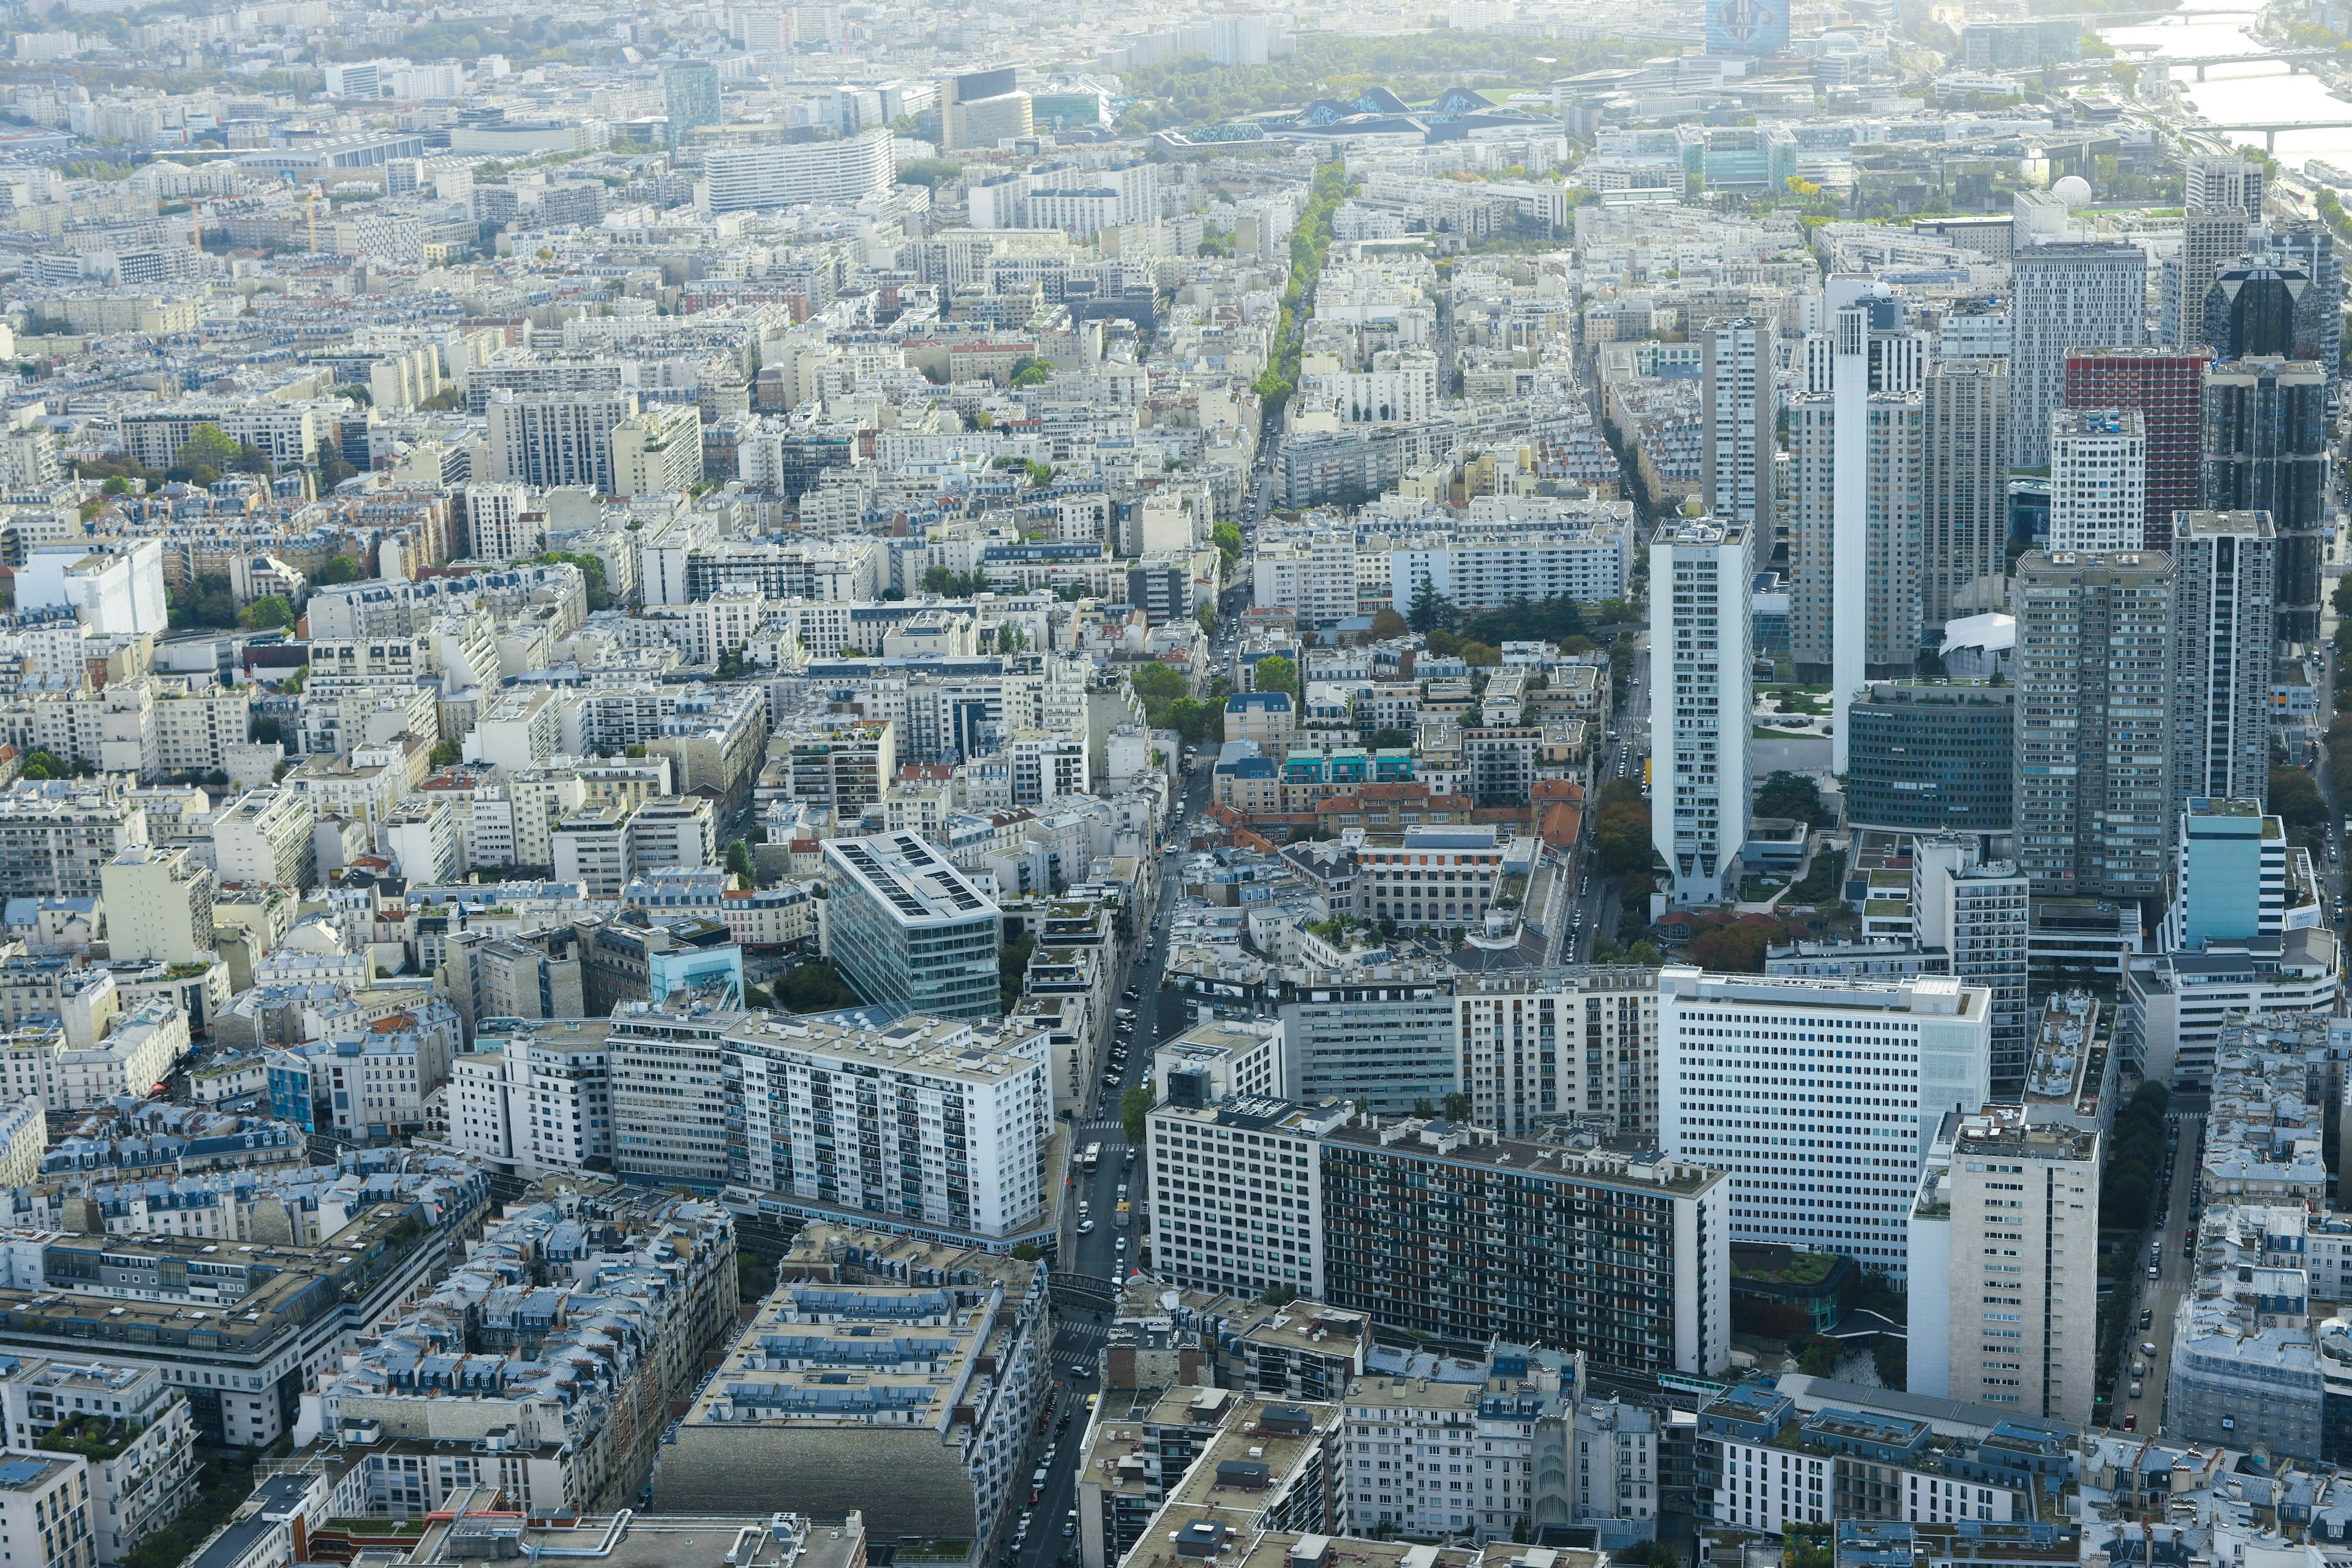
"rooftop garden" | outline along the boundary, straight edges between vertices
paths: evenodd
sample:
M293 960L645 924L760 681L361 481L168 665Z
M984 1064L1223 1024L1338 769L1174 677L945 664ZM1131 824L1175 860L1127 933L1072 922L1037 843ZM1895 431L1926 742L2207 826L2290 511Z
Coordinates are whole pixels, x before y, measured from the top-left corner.
M35 1446L41 1450L79 1456L93 1462L104 1462L118 1457L134 1442L144 1429L141 1423L118 1421L92 1414L75 1414L36 1439Z

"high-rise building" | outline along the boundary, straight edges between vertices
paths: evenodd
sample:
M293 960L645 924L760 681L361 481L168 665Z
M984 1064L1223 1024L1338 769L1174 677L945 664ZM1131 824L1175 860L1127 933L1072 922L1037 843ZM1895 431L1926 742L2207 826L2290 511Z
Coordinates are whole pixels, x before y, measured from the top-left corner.
M2308 221L2288 221L2256 226L2248 247L2254 255L2300 268L2312 282L2297 303L2297 357L2314 358L2326 369L2331 398L2336 395L2342 363L2344 279L2335 236L2325 224Z
M719 124L722 120L719 80L717 67L706 61L690 61L664 68L662 75L667 119L667 141L673 151L688 144L695 129Z
M2218 275L2244 253L2253 216L2242 207L2189 208L2183 217L2182 254L2179 269L2167 274L2168 287L2178 287L2178 300L2169 311L2177 318L2179 347L2193 347L2210 343L2204 303Z
M2267 794L2273 632L2273 597L2276 583L2276 532L2269 518L2261 512L2189 511L2176 518L2172 552L2176 573L2172 626L2175 643L2173 811L2187 795L2261 798Z
M1949 973L1967 984L1985 986L1990 997L1990 1081L1994 1096L2014 1098L2022 1089L2029 1052L2028 987L2029 885L2013 862L1982 860L1975 838L1938 835L1920 837L1915 843L1912 901L1919 946L1942 949L1949 957Z
M2218 270L2201 302L2205 340L2212 348L2218 362L2269 355L2303 361L2315 358L2315 326L2303 301L2312 294L2312 279L2297 263L2266 256L2243 256Z
M1919 612L1923 626L1933 629L1969 614L1991 611L2005 604L2010 386L2007 357L1945 357L1929 369L1925 384L1924 501Z
M2164 881L2172 753L2171 712L2175 650L2171 626L2174 567L2168 555L2143 551L2105 555L2034 552L2020 559L2017 581L2017 800L2012 817L2017 858L2038 895L2135 899L2157 896Z
M2260 800L2192 796L2184 802L2179 817L2174 898L2164 932L2165 947L2177 952L2201 952L2213 941L2236 943L2284 931L2289 845L2281 818L2263 813Z
M1156 1267L1180 1286L1260 1294L1277 1288L1325 1300L1323 1196L1318 1145L1322 1135L1346 1123L1354 1112L1344 1101L1310 1108L1271 1096L1244 1095L1199 1106L1164 1101L1149 1117L1150 1222Z
M1691 966L1669 965L1660 974L1661 1144L1674 1153L1727 1172L1731 1187L1731 1237L1841 1254L1901 1279L1906 1267L1906 1217L1937 1128L1945 1111L1981 1106L1989 1097L1990 994L1949 976L1924 975L1892 981L1709 974Z
M1911 1311L1906 1391L2078 1426L2091 1419L2099 1280L2081 1261L2095 1255L2098 1240L2099 1134L2066 1124L2029 1124L2023 1107L2001 1105L1950 1117L1908 1215Z
M1030 95L1018 89L1016 70L1009 67L953 76L940 84L942 151L972 147L993 148L1004 138L1030 135L1034 126L1034 107Z
M1573 1120L1607 1118L1622 1136L1654 1135L1656 1117L1655 993L1645 970L1597 968L1576 973L1506 973L1461 977L1454 995L1458 1087L1470 1097L1472 1120L1515 1138L1535 1138L1546 1126Z
M1845 706L1868 678L1910 674L1918 648L1925 494L1925 405L1920 393L1929 358L1927 334L1906 328L1903 303L1879 279L1832 277L1827 285L1828 330L1810 335L1803 345L1803 395L1790 406L1796 504L1791 531L1791 633L1801 679L1831 683L1835 710L1833 768L1845 770Z
M2268 512L2276 531L2276 585L2272 606L2274 639L2280 644L2310 643L2319 637L2321 536L2328 475L2325 372L2316 363L2264 357L2213 365L2206 376L2202 417L2201 499L2205 510Z
M2143 547L2153 551L2168 548L2173 513L2196 509L2200 500L2200 444L2202 383L2211 354L2204 348L2184 350L2152 347L2076 350L2064 354L2062 405L2068 409L2135 408L2141 414L2146 453Z
M1787 53L1790 38L1789 7L1780 0L1709 0L1706 14L1706 53L1710 56L1743 56L1770 58Z
M894 135L885 127L832 140L788 144L712 148L706 157L710 210L715 213L789 205L849 205L888 191L895 177Z
M2184 159L2185 206L2191 211L2239 207L2259 220L2263 211L2264 176L2263 165L2231 155L2193 155Z
M2138 347L2145 338L2147 256L2137 245L2110 242L2059 242L2019 251L2011 261L2015 326L2012 343L2011 436L2017 467L2046 466L2051 412L2060 404L2067 356L2081 350Z
M2052 415L2051 448L2052 496L2049 550L2102 552L2142 549L2146 447L2143 422L2137 409L2058 409Z
M1702 498L1714 518L1748 526L1752 548L1759 557L1769 557L1776 536L1773 466L1778 437L1777 327L1769 317L1741 317L1708 322L1702 333Z
M614 428L637 412L635 395L627 391L534 396L494 395L486 406L492 479L540 489L578 486L603 495L614 493L612 438Z
M1653 840L1669 868L1673 902L1684 906L1719 900L1746 837L1748 815L1748 745L1752 672L1748 530L1699 519L1660 533L1651 545L1652 643L1656 696L1652 711L1652 754L1656 760Z
M2005 834L2010 830L2015 738L2015 688L1972 681L1917 680L1872 682L1848 709L1853 731L1845 784L1848 823L1890 832Z
M998 907L920 836L903 832L864 838L827 838L823 846L830 884L830 943L845 978L867 1003L931 1018L994 1019L1002 1013L997 970L1002 919Z
M136 844L126 847L101 868L110 955L117 959L135 959L170 963L209 963L213 945L215 873L189 846L161 847Z
M0 881L14 896L102 897L102 868L125 848L150 842L147 808L128 795L121 780L20 781L0 796Z

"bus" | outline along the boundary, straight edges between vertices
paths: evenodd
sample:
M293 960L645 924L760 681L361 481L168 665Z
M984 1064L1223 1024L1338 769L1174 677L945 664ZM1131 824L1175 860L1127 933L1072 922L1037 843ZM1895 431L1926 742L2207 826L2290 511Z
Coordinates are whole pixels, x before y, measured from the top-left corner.
M1082 1169L1090 1173L1096 1172L1098 1166L1101 1153L1101 1146L1098 1142L1088 1143L1081 1157Z

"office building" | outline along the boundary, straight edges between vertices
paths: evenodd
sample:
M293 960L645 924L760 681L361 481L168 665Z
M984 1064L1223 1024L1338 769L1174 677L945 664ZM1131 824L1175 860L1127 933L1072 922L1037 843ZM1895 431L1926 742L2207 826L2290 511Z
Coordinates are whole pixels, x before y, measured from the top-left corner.
M2205 383L2200 493L2205 510L2268 512L2276 532L2276 585L2272 606L2273 637L2280 645L2316 641L2320 628L2320 563L2328 463L2325 373L2316 363L2269 358L2248 358L2211 366Z
M2296 301L2296 356L2315 359L2326 372L2331 400L2338 394L2343 348L2342 308L2344 297L2342 265L2333 232L2323 223L2293 219L2257 226L2249 241L2249 250L2283 269L2298 268L2310 279L2310 286Z
M2173 802L2191 796L2260 798L2267 794L2271 720L2276 532L2270 519L2258 511L2186 511L2177 519L2171 552L2176 565L2173 628L2176 652Z
M1030 94L1016 88L1017 71L1011 67L952 76L941 84L941 152L967 148L993 149L1005 141L1034 134L1034 104Z
M1366 969L1307 970L1283 1007L1286 1079L1280 1093L1308 1105L1341 1099L1373 1115L1408 1115L1417 1104L1437 1105L1456 1088L1455 1020L1452 966L1400 961Z
M2020 559L2017 580L2017 796L2012 816L2017 858L2037 895L2136 899L2157 896L2163 885L2170 800L2175 641L2170 626L2175 574L2170 557L2152 552L2100 555L2033 552Z
M1893 982L1707 974L1694 967L1670 964L1660 975L1661 1144L1674 1153L1727 1173L1731 1236L1853 1257L1864 1268L1904 1276L1906 1215L1942 1113L1980 1107L1990 1096L1990 993L1944 975L1923 975Z
M65 780L37 783L17 782L0 796L0 880L14 895L93 900L102 895L103 868L127 847L150 842L147 810L119 780Z
M2193 1089L2209 1086L2213 1075L2216 1047L2233 1014L2334 1014L2343 963L2339 939L2332 930L2313 925L2234 941L2210 935L2198 951L2165 951L2126 957L2119 999L2117 1037L2121 1061L2147 1079Z
M2020 250L2011 260L2015 321L2011 381L2012 460L2017 467L2039 468L2049 464L2050 414L2061 404L2067 356L2085 349L2137 348L2144 337L2147 255L2138 246L2111 242L2060 242Z
M2312 291L2311 279L2299 265L2283 258L2251 253L2219 269L2203 300L2204 330L2217 363L2244 358L2273 356L2301 361L2315 358L2314 326L2304 302Z
M2177 346L2189 348L2210 345L2205 303L2218 276L2244 253L2254 215L2232 205L2215 207L2189 207L2182 218L2182 253L2177 274L2168 272L2168 288L2177 275L2178 300L2167 301L2177 325Z
M664 1512L803 1508L820 1517L860 1512L877 1537L991 1541L1028 1482L1024 1464L1053 1375L1045 1264L969 1247L818 1224L804 1228L779 1266L780 1281L662 1443L651 1486L654 1508Z
M666 67L662 72L667 123L667 142L673 152L688 144L696 129L719 124L723 120L718 67L704 61L690 61Z
M2056 1123L2032 1123L2019 1105L1990 1105L1948 1120L1910 1212L1912 1350L1906 1385L1912 1393L2020 1413L2076 1427L2091 1419L2091 1375L2098 1360L2098 1275L2081 1262L2098 1254L2098 1132Z
M2239 942L2284 931L2289 847L2281 818L2263 813L2260 798L2223 799L2191 795L2179 814L2173 901L2165 931L2168 949L2199 952L2214 942Z
M2192 211L2238 207L2259 219L2264 212L2265 176L2263 165L2233 155L2202 154L2184 158L2185 205Z
M1851 826L1906 833L2008 833L2013 804L2016 688L1969 681L1873 681L1849 708L1849 765L1845 784L1847 820Z
M1923 626L1931 628L1999 605L2006 571L2009 386L2009 363L2004 357L1943 358L1928 369L1924 384L1925 426L1920 613Z
M138 959L178 964L212 960L215 874L189 846L166 848L141 845L129 847L100 868L110 957L117 959Z
M2048 550L2102 552L2140 549L2144 521L2146 444L2143 421L2137 409L2059 409L2053 413L2051 437L2052 495Z
M1580 1352L1611 1366L1712 1376L1729 1355L1729 1235L1738 1228L1726 1203L1732 1181L1719 1169L1658 1153L1628 1155L1590 1147L1502 1140L1488 1128L1411 1118L1391 1121L1358 1117L1320 1135L1324 1300L1366 1315L1383 1332L1459 1344L1496 1339ZM1186 1247L1188 1233L1169 1237L1170 1246L1212 1257L1209 1246Z
M845 976L866 1002L901 1013L934 1018L994 1018L1001 1013L997 969L1003 920L997 907L919 835L902 833L866 838L827 839L823 847L830 884L829 921L831 947Z
M1996 1098L2013 1099L2022 1088L2030 1047L2028 997L2030 899L2027 880L2011 861L1984 861L1974 838L1930 834L1915 841L1912 896L1916 939L1921 949L1941 950L1949 959L1947 972L1966 984L1984 987L1989 994L1990 1084Z
M1752 671L1748 538L1746 528L1698 519L1661 532L1651 547L1651 629L1656 697L1652 712L1652 752L1657 767L1654 842L1670 869L1672 901L1678 906L1718 901L1732 879L1749 822L1748 750Z
M1320 1139L1354 1114L1344 1102L1309 1108L1276 1097L1243 1093L1209 1103L1187 1104L1164 1100L1148 1118L1149 1220L1156 1270L1176 1284L1256 1296L1278 1289L1326 1300L1322 1172L1318 1153Z
M714 147L705 155L712 213L798 205L849 206L888 191L897 174L891 132L884 127L834 140L772 145Z
M1702 331L1702 500L1714 519L1746 526L1756 549L1768 556L1777 534L1773 466L1778 439L1777 325L1769 318L1742 317L1708 322Z
M1868 678L1908 675L1914 667L1919 640L1926 494L1926 407L1922 389L1929 359L1927 335L1906 327L1904 302L1879 279L1836 277L1828 285L1829 328L1810 335L1802 346L1802 394L1790 407L1793 507L1790 530L1791 645L1801 680L1831 684L1834 709L1833 768L1842 773L1846 765L1846 710L1852 695Z
M491 480L541 489L563 487L585 488L604 496L614 493L613 436L617 426L638 413L634 392L581 393L549 395L519 395L500 390L485 405Z
M2152 346L2137 348L2076 349L2064 354L2062 405L2068 409L2134 409L2139 412L2145 446L2143 548L2168 549L2173 515L2200 505L2200 443L2203 376L2211 358L2210 350Z

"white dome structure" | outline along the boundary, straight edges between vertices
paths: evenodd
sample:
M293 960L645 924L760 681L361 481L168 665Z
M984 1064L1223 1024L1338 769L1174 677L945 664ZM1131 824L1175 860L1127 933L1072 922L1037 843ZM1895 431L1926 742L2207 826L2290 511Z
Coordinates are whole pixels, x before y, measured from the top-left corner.
M2068 175L2058 180L2051 186L2052 194L2071 208L2089 203L2094 197L2093 187L2079 175Z

